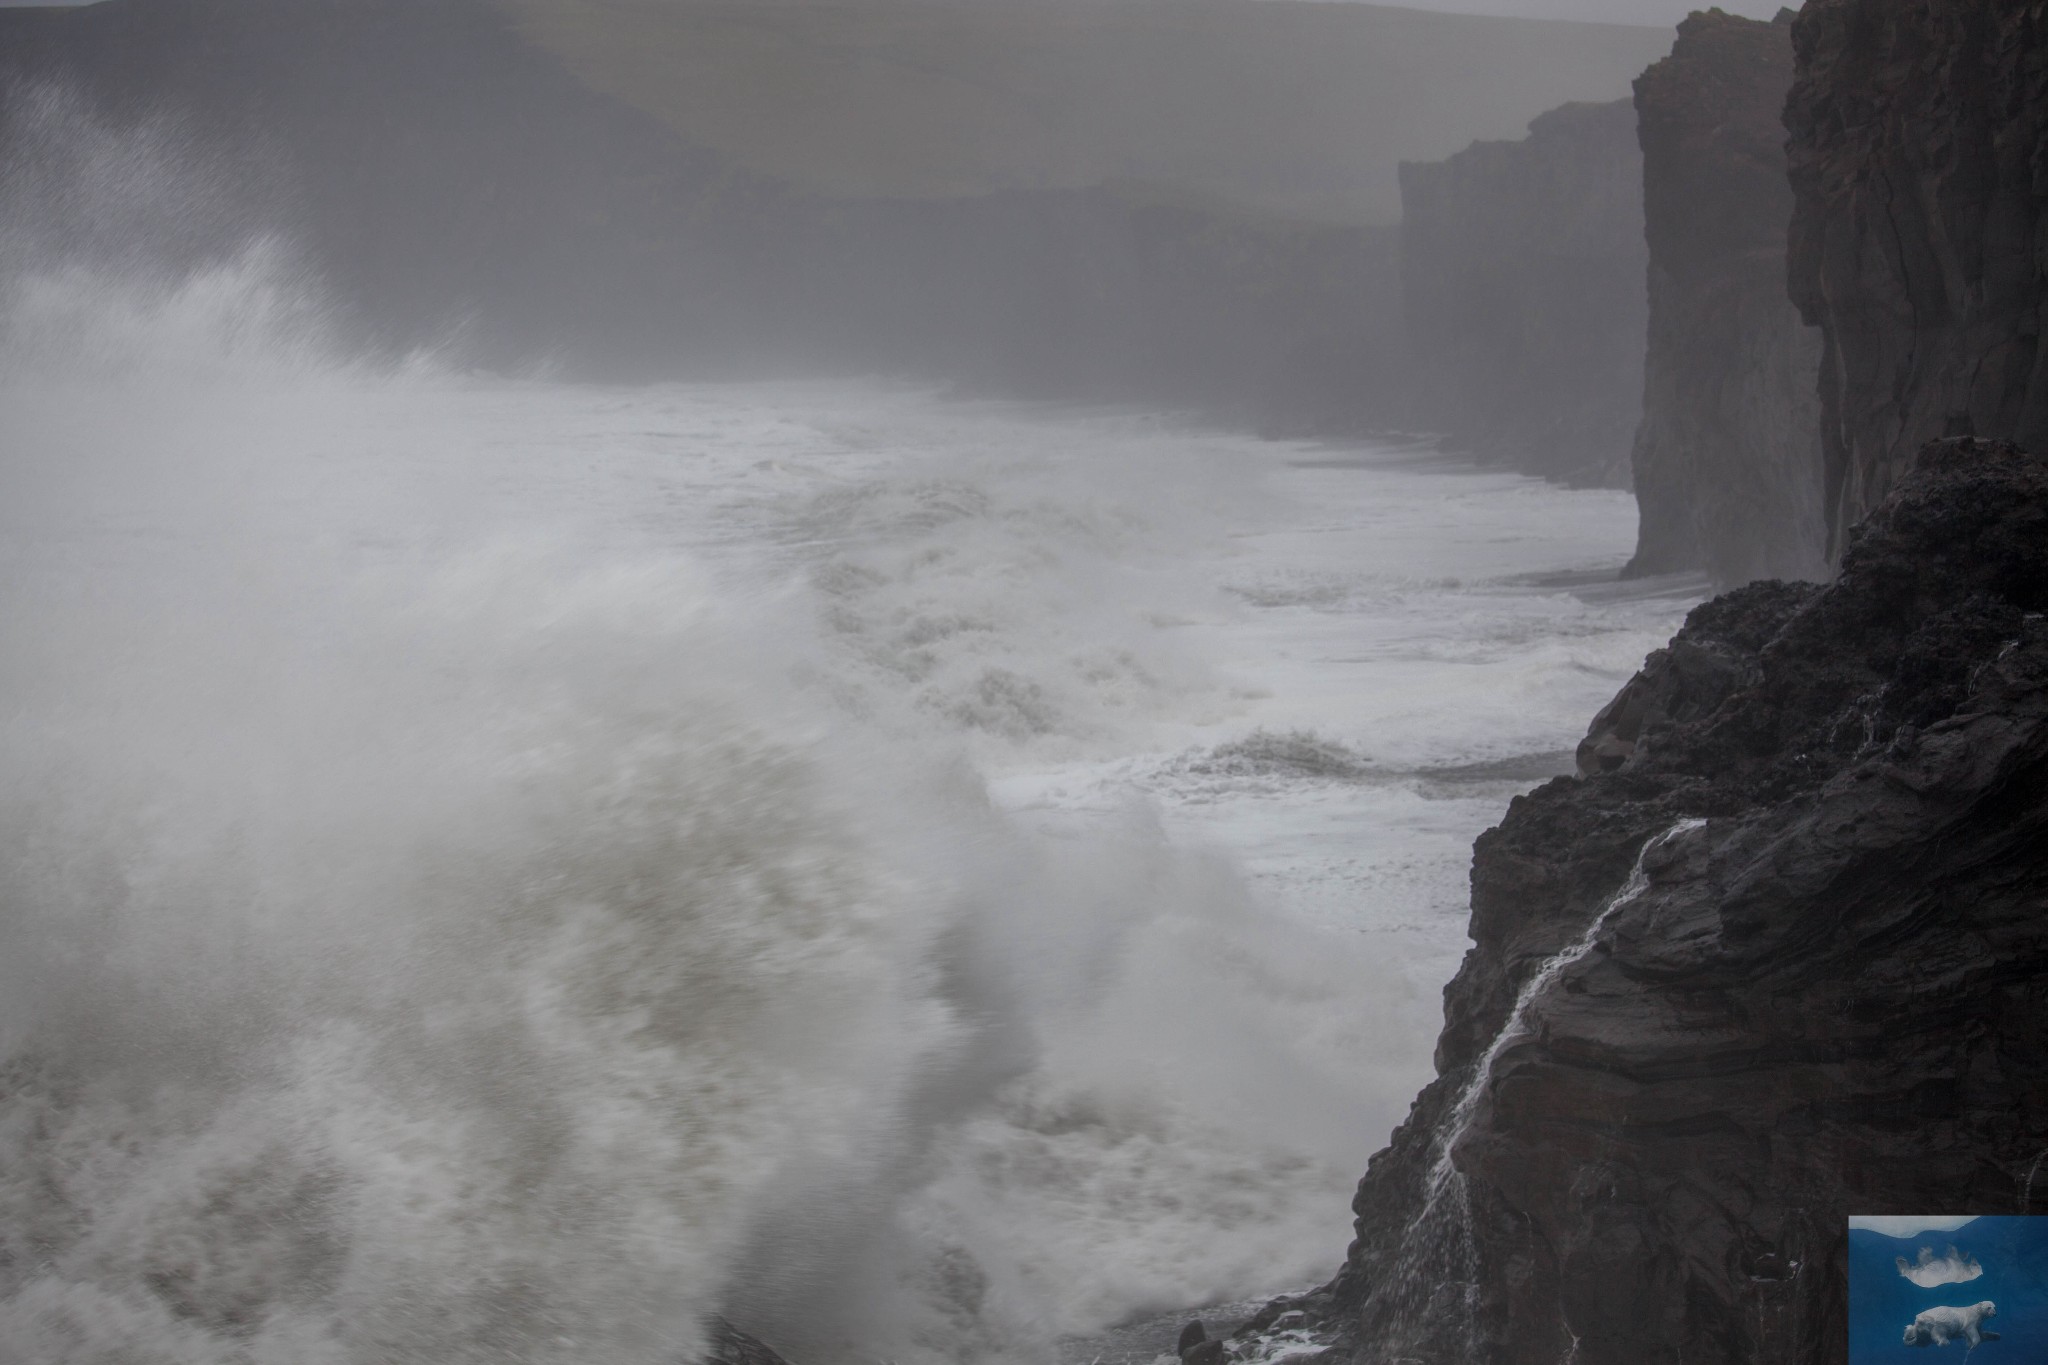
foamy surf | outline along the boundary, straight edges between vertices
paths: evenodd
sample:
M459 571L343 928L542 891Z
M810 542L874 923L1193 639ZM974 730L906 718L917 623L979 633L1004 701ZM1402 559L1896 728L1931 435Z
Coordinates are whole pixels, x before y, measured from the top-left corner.
M1345 1193L1427 1069L1435 990L1461 944L1464 851L1498 799L1429 787L1430 768L1556 751L1683 604L1538 591L1515 577L1625 556L1633 527L1619 498L1363 454L1346 462L1150 415L949 402L904 386L781 384L604 389L328 362L318 341L319 304L276 248L146 283L77 265L16 281L14 337L41 361L12 369L5 404L4 892L11 912L0 934L0 1355L97 1362L671 1361L689 1356L707 1313L731 1312L802 1358L1029 1362L1133 1315L1309 1284L1342 1255ZM1446 566L1412 565L1409 542L1443 543Z

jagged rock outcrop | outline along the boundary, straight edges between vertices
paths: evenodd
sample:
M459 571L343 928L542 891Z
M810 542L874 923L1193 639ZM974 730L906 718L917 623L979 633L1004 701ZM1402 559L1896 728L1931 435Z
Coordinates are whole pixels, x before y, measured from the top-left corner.
M1411 422L1445 430L1481 457L1552 477L1625 487L1642 391L1646 302L1640 154L1631 102L1569 104L1539 116L1520 142L1477 142L1443 162L1401 164L1403 305L1413 371Z
M1845 1358L1846 1214L1939 1210L2048 1212L2048 1182L2035 1182L2048 1113L2048 659L2048 468L2009 444L1937 441L1851 538L1832 584L1758 582L1703 604L1595 723L1581 754L1582 772L1522 796L1475 848L1471 952L1448 990L1435 1080L1358 1187L1358 1237L1338 1278L1315 1295L1274 1304L1237 1337L1270 1336L1283 1313L1303 1313L1336 1360L1447 1362L1805 1362Z
M1726 587L1761 578L1812 579L1826 577L1826 531L1822 505L1818 383L1821 341L1788 300L1785 283L1787 232L1792 213L1781 113L1794 70L1789 10L1771 24L1712 10L1685 19L1670 56L1650 67L1635 83L1648 256L1649 321L1642 417L1631 460L1642 521L1633 574L1704 569Z
M1796 205L1791 236L1790 289L1804 316L1825 333L1822 381L1825 494L1834 541L1882 499L1926 438L1966 432L2048 449L2048 354L2040 345L2048 280L2048 7L2037 0L1809 0L1793 27L1798 72L1785 111Z

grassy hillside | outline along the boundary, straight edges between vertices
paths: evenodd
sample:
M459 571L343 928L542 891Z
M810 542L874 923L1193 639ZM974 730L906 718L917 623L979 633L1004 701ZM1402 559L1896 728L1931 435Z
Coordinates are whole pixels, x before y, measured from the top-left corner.
M1444 157L1476 138L1518 137L1535 114L1566 101L1623 98L1633 77L1670 48L1665 29L1496 19L1307 0L500 0L527 38L558 55L589 85L652 114L686 137L753 169L834 195L948 196L1131 180L1163 184L1291 215L1355 222L1393 222L1399 218L1398 161Z

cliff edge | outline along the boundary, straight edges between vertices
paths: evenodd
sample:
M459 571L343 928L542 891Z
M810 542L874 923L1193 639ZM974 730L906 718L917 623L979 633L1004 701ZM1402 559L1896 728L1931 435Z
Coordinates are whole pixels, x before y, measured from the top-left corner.
M1686 18L1670 55L1646 70L1635 83L1648 257L1649 320L1642 416L1631 455L1641 520L1633 575L1705 568L1724 587L1762 578L1817 579L1827 576L1817 387L1822 341L1786 297L1786 240L1793 209L1780 113L1794 74L1789 10L1772 24L1712 11Z
M1846 1215L1951 1209L2048 1213L2048 1183L2034 1180L2048 1123L2048 867L2039 856L2048 822L2048 468L2009 444L1960 439L1932 443L1850 541L1832 584L1756 583L1705 603L1596 719L1580 751L1581 772L1522 796L1475 848L1470 953L1449 988L1435 1080L1358 1187L1356 1241L1338 1278L1315 1294L1270 1305L1231 1344L1248 1359L1282 1335L1351 1362L1802 1362L1844 1358Z
M2048 231L2048 5L2035 0L1809 0L1793 27L1798 72L1785 109L1796 203L1791 236L1790 284L1795 303L1826 338L1821 382L1825 491L1833 553L1840 553L1842 533L1878 504L1931 436L1970 433L2048 449L2048 354L2041 349Z

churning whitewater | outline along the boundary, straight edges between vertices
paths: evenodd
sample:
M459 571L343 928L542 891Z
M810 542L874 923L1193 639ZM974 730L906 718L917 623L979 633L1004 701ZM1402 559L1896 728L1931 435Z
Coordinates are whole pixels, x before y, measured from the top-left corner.
M722 1311L800 1358L1027 1362L1132 1315L1304 1286L1342 1258L1346 1193L1428 1072L1439 988L1462 950L1468 845L1509 794L1563 768L1578 726L1672 627L1686 599L1593 588L1632 548L1631 501L1452 465L1421 450L1267 442L1141 413L998 406L869 382L612 388L471 376L430 360L372 370L329 355L282 243L164 286L100 268L18 273L9 284L0 424L0 688L0 1359L180 1365L680 1361Z

